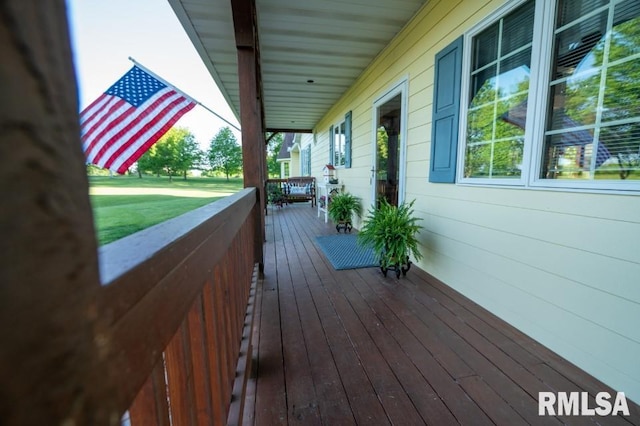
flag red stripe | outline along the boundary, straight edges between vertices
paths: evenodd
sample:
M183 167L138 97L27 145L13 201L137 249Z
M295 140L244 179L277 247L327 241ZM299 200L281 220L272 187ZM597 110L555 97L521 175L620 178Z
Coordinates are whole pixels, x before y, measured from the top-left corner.
M88 122L93 119L94 116L103 108L102 104L107 101L112 97L104 93L83 110L80 114L80 118L81 122Z
M85 148L90 145L91 141L93 140L92 135L104 122L108 122L109 116L117 111L114 107L121 107L129 104L120 98L115 97L108 95L103 95L103 101L96 108L98 109L92 111L86 110L86 119L81 113L81 128L83 140L83 144Z
M135 162L160 138L187 112L191 110L196 105L192 102L186 105L175 115L160 129L153 135L148 140L144 145L139 148L124 161L116 170L119 173L123 173Z
M109 133L104 135L101 145L93 157L96 164L106 164L114 152L119 152L121 146L129 143L131 139L139 138L143 133L139 129L140 127L145 128L162 119L164 115L171 111L166 106L185 99L174 91L165 89L150 99L148 105L142 105L135 110L138 114L129 115L127 120L117 125L109 125Z
M100 121L96 122L84 136L84 140L87 145L85 151L91 154L86 157L94 161L99 151L109 142L109 134L115 128L136 113L136 109L125 101L118 98L113 98L118 101L103 112L103 116Z
M131 157L136 155L141 149L140 147L145 147L136 158L130 161L131 164L166 132L170 129L177 120L185 113L196 105L182 97L181 97L174 100L157 113L162 119L147 123L124 142L120 143L118 149L107 158L104 159L105 167L110 168L114 167L120 174L126 171L127 167L123 167ZM162 124L160 128L157 128L158 124ZM164 124L161 123L166 120Z

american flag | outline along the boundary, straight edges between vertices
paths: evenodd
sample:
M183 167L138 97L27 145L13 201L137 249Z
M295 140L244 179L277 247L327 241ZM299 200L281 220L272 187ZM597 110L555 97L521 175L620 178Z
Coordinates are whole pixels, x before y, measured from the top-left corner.
M103 94L80 113L81 137L87 162L119 173L123 173L186 113L194 107L196 103L152 76L135 65Z

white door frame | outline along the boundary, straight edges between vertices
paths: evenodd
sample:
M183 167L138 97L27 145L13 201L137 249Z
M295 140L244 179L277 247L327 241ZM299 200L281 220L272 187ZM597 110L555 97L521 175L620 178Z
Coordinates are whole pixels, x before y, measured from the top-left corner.
M371 205L375 207L377 199L376 177L377 157L377 117L379 107L383 105L391 99L399 94L401 95L400 133L400 152L398 160L399 173L398 202L399 205L403 203L405 198L406 182L406 158L408 109L409 79L407 75L393 85L374 100L372 111L372 139L371 144L372 148L371 183Z

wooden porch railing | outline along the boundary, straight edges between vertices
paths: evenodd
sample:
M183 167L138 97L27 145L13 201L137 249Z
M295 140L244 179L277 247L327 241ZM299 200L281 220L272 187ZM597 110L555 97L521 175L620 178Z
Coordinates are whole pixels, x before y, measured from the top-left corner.
M105 335L105 365L122 411L128 407L131 425L202 425L237 424L242 420L243 396L250 367L252 314L249 309L257 277L257 267L253 262L254 226L250 212L256 207L256 188L247 188L236 194L103 247L100 251L102 293L98 300L98 313L107 317Z

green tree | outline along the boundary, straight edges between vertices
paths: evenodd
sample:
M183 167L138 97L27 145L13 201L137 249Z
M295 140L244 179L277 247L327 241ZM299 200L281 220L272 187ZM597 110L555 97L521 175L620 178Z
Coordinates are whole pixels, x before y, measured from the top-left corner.
M272 133L267 133L267 139L271 138L268 143L267 148L267 162L268 176L273 177L280 177L280 165L277 161L277 158L282 146L284 138L282 133L279 133L272 137L271 137Z
M200 160L203 154L199 148L194 136L188 129L180 127L171 129L152 146L138 161L138 167L140 171L150 171L157 175L163 172L167 173L171 181L173 175L182 174L186 180L187 171L195 166Z
M228 181L231 175L239 173L242 169L242 151L234 135L231 131L229 127L224 127L212 138L207 155L212 170L224 172Z
M192 169L199 165L202 161L204 154L200 148L199 145L195 139L194 135L187 131L181 139L178 139L176 157L174 158L175 162L174 166L176 171L182 173L184 180L186 180L188 170Z
M157 157L156 152L157 144L154 144L151 148L144 153L138 160L137 165L139 173L139 177L142 178L142 172L150 172L158 176L163 172L162 167Z

